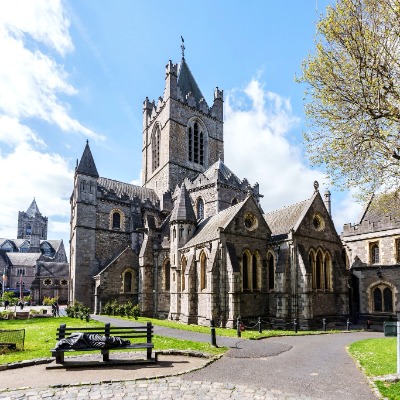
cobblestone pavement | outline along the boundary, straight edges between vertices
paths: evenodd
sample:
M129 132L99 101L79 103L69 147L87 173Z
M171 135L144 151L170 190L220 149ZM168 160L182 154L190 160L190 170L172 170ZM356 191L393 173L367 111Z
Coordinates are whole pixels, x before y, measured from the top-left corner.
M268 390L264 388L256 388L244 385L236 385L224 383L192 381L190 382L175 378L168 379L137 381L132 381L63 387L55 387L39 389L35 389L17 390L4 393L0 393L0 398L9 400L24 399L28 400L49 399L59 400L82 399L122 399L126 400L131 399L145 400L176 399L197 399L201 400L214 399L254 399L277 400L317 400L307 396L294 394L286 394L278 390Z

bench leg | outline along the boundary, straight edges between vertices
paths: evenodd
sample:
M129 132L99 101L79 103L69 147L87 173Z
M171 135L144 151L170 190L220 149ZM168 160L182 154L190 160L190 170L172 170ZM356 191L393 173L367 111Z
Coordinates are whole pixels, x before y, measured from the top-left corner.
M103 356L103 361L109 361L109 350L107 349L103 349L101 352Z
M152 355L152 348L147 348L147 359L150 360Z
M54 354L56 355L55 356L56 364L63 364L64 362L64 352L58 352Z

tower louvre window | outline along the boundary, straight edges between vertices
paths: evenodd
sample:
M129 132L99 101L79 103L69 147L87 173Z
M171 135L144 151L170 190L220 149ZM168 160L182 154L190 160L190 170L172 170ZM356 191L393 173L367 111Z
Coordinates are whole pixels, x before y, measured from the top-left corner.
M188 127L188 160L197 164L204 165L205 163L205 134L202 129L201 125L197 122L192 122Z
M152 154L153 156L152 167L153 173L160 165L160 137L161 135L160 128L157 126L152 136Z
M192 156L193 144L192 129L193 128L189 127L189 161L193 161L193 154Z

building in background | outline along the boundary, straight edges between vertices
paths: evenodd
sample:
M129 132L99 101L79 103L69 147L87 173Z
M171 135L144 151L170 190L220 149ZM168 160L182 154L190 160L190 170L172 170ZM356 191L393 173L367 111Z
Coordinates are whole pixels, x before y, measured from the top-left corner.
M7 288L29 290L34 302L41 303L44 297L59 297L59 301L66 303L68 299L69 265L62 240L47 240L47 217L42 216L34 199L26 212L18 212L18 230L17 239L0 238L0 271L3 277L1 284L2 291Z
M398 301L398 295L400 288L400 275L399 271L400 259L400 219L397 212L400 208L399 202L396 197L388 204L383 205L379 201L379 195L370 201L363 212L358 223L344 225L342 239L347 253L350 275L351 297L350 305L353 319L358 322L369 320L376 322L382 322L389 319L396 319L396 305Z

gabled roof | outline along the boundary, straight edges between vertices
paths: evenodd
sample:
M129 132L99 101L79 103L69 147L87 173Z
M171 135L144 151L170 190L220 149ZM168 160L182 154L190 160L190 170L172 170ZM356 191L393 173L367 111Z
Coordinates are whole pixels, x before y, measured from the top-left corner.
M41 214L39 210L36 202L34 198L31 204L28 209L27 208L26 214L31 217L35 217L36 214L42 215Z
M184 183L182 183L178 196L173 209L171 215L170 221L182 221L196 223L196 218L191 201L189 194Z
M63 242L62 240L41 240L40 243L41 247L44 243L48 243L55 251L57 251Z
M125 197L130 200L132 200L137 197L141 199L144 203L148 198L152 204L156 204L159 199L154 190L147 188L126 183L121 182L114 180L100 177L97 181L97 186L100 191L104 192L104 194L108 194L111 192L115 193L116 196L121 198Z
M184 97L190 92L191 92L195 99L198 106L201 99L205 101L204 97L195 80L184 58L183 57L179 65L178 76L177 83Z
M219 229L220 227L225 229L245 203L247 201L243 201L222 211L215 215L204 220L199 224L196 232L194 237L185 244L184 248L192 247L198 244L217 239L219 238Z
M84 151L79 164L76 170L76 172L82 174L92 176L98 178L99 176L89 145L88 140L87 142Z
M15 266L32 266L36 265L36 263L42 255L41 253L25 253L11 252L7 254L9 259L10 259L11 264Z
M300 202L275 211L268 213L264 214L265 219L272 232L273 237L274 236L283 234L287 234L290 230L295 229L307 210L310 206L315 197L315 193L311 198Z

